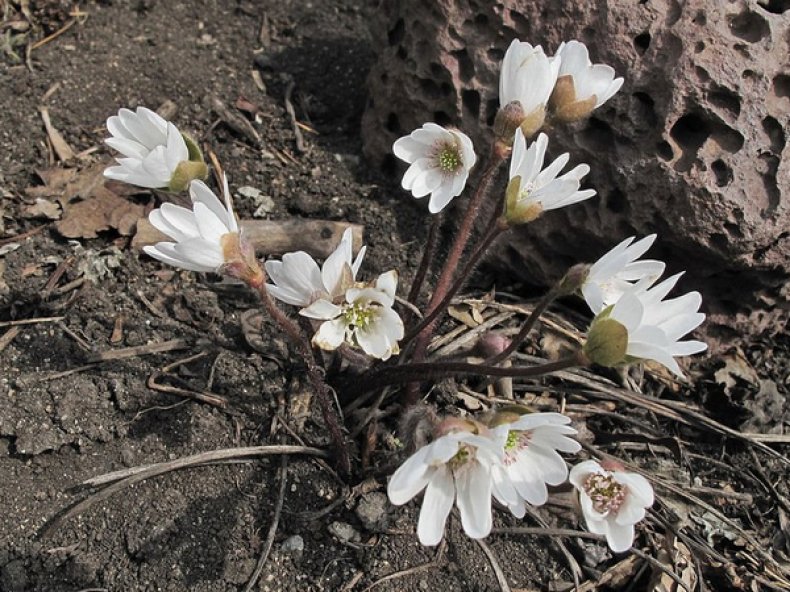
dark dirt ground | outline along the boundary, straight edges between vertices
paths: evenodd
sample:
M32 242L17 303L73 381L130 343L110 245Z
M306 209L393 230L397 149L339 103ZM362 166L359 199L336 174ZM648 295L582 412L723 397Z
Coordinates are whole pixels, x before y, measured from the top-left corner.
M115 470L223 448L280 442L270 431L279 406L300 389L298 368L291 367L283 340L265 323L255 349L241 332L240 317L256 300L210 278L170 270L130 249L129 238L110 230L91 240L68 241L45 219L22 216L32 202L25 188L41 184L36 172L54 165L38 107L47 105L52 122L77 153L102 144L104 120L122 106L176 104L175 123L214 151L229 174L232 187L253 186L273 199L272 220L297 216L364 223L368 275L416 261L425 231L423 215L392 181L367 168L360 156L359 121L364 103L364 79L373 57L367 24L377 4L360 0L194 1L110 0L79 5L83 14L64 34L30 52L28 66L5 54L0 65L0 322L56 316L63 320L21 326L13 338L1 326L0 397L0 591L157 590L235 591L243 589L261 552L277 496L279 458L173 472L127 489L42 537L40 531L55 515L86 495L73 488L86 479ZM667 504L681 519L673 525L715 548L720 556L699 561L712 590L759 589L777 569L755 546L787 566L789 515L786 465L731 439L638 409L629 423L579 408L588 433L611 433L595 442L694 489L715 513ZM374 514L373 524L363 522L384 492L385 474L358 470L348 482L353 495L316 461L296 458L289 462L284 509L273 548L255 590L361 590L382 576L431 561L437 551L420 547L413 533L417 504ZM743 431L787 434L788 343L740 343L745 355L702 366L694 389L664 391L672 399L687 398L718 420ZM487 557L453 525L438 565L377 586L377 590L500 590ZM559 589L571 579L566 560L549 539L512 534L494 534L488 541L513 589ZM231 402L225 410L147 388L148 376L173 362L201 352L206 355L177 370L190 387L225 395ZM256 128L264 146L256 147L218 120L209 103L213 95L232 107L241 96L260 108ZM169 341L183 338L185 349L100 363L86 368L90 352ZM70 2L35 3L33 42L69 23ZM297 115L319 133L306 133L309 152L299 155L283 102L289 75L294 80ZM593 579L617 562L593 544L577 544L571 549ZM651 590L651 564L641 563L608 589ZM300 432L306 443L324 448L328 441L320 416L313 412ZM560 495L549 521L568 525L567 497ZM239 215L249 218L257 207L250 199L237 196ZM716 516L718 510L754 537L750 542ZM651 550L661 546L665 532L652 527ZM57 270L65 271L47 294L44 289ZM251 71L259 70L266 92L257 87ZM456 405L455 398L439 395L436 402ZM42 227L27 239L14 240L14 236ZM516 525L499 515L496 526ZM385 465L392 457L383 451L377 458ZM128 198L150 204L150 195ZM107 158L103 148L88 158Z

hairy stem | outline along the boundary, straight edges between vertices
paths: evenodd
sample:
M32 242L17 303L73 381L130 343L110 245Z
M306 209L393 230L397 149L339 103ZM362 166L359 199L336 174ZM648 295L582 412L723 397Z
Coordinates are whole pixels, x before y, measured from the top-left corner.
M426 316L421 320L419 324L406 335L402 343L407 344L421 332L424 328L430 324L441 314L445 311L452 301L452 300L465 283L471 273L492 243L509 228L500 225L498 220L495 219L478 246L470 256L464 268L441 302Z
M478 375L521 378L539 376L578 366L587 366L589 362L582 352L578 351L569 356L556 361L529 367L501 367L484 364L475 364L463 362L427 362L407 364L399 366L390 366L376 371L365 377L364 381L356 380L355 384L346 385L345 391L352 396L356 396L364 392L386 386L407 383L417 380L437 380L453 376L464 375Z
M268 313L284 331L294 347L295 346L306 362L308 379L317 395L323 418L326 424L337 455L338 467L346 474L350 474L350 458L338 417L333 406L333 398L324 379L324 374L316 359L310 343L297 324L288 317L278 306L266 289L265 280L252 286L257 289L265 308Z
M471 236L480 208L498 170L500 165L508 155L509 149L495 141L489 156L487 165L482 175L477 188L470 200L441 273L426 311L427 317L437 308L446 296L466 246ZM436 317L433 321L424 325L416 338L412 359L418 363L424 359L426 350L436 323ZM419 398L419 383L413 383L407 388L405 406L413 405Z
M418 270L415 276L406 301L417 306L421 289L436 252L436 248L438 241L439 231L442 221L442 214L438 213L432 219Z

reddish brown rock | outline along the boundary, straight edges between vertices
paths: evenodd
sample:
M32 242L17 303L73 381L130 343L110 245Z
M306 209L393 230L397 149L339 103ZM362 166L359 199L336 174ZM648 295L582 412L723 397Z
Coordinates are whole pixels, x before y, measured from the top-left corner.
M490 126L498 106L497 87L500 60L513 37L539 44L552 54L562 40L579 39L588 45L593 61L610 64L627 81L620 92L585 122L550 132L550 156L569 150L572 164L586 161L592 168L589 183L600 195L582 204L547 214L500 245L495 260L528 281L546 281L561 274L567 265L581 259L594 259L624 237L658 232L660 238L651 254L668 260L671 270L689 269L684 288L700 288L716 325L754 333L773 328L787 316L790 269L790 157L787 140L790 127L790 6L786 0L745 1L605 0L582 2L577 0L435 1L402 0L385 4L379 58L369 77L370 101L363 122L366 155L375 162L393 168L390 146L396 138L431 120L457 126L473 137L479 155L486 153Z

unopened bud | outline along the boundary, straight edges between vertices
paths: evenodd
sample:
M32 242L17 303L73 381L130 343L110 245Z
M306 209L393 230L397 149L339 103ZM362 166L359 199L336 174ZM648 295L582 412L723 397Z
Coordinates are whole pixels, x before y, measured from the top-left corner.
M579 291L586 281L589 275L590 265L584 263L575 265L568 270L557 286L558 296L568 296Z
M512 145L514 137L516 131L524 120L526 116L520 101L512 101L500 109L496 114L493 127L494 129L495 137L508 146Z
M428 443L436 430L438 419L433 408L422 403L418 403L408 408L404 411L399 423L398 433L407 454L411 454Z
M601 317L602 312L593 322L588 332L587 340L583 348L584 355L593 363L606 367L613 367L625 361L628 342L628 332L625 326L616 320L606 317Z
M600 466L605 470L611 472L618 472L625 471L625 466L619 461L615 459L611 458L607 458L600 461Z
M468 432L474 434L479 434L486 430L485 426L475 420L457 417L447 417L435 426L435 435L438 437L452 433L463 432Z
M483 357L492 357L500 353L509 347L511 343L511 339L499 332L487 332L481 336L476 345L476 348Z
M515 404L497 408L486 424L491 428L508 423L512 423L516 421L524 415L535 412L530 408L522 405Z

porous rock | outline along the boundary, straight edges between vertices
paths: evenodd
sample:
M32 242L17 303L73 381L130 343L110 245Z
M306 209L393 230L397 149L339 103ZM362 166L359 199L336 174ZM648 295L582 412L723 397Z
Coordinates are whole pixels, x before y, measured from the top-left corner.
M707 327L755 333L780 328L788 310L790 266L790 75L790 3L784 0L745 1L678 0L564 0L436 1L402 0L384 4L377 60L369 76L370 99L362 122L366 157L392 171L403 171L391 155L391 142L428 121L455 125L473 137L478 155L484 158L490 138L490 126L498 106L498 74L505 49L514 38L542 45L551 56L563 40L579 39L588 45L593 61L609 64L626 80L620 92L584 122L550 131L549 157L570 151L572 165L585 161L593 168L587 182L600 195L582 204L549 213L500 242L492 259L517 277L533 283L547 283L560 276L570 263L594 259L626 236L659 233L659 240L650 254L668 261L670 271L689 270L682 287L701 290L711 319Z

